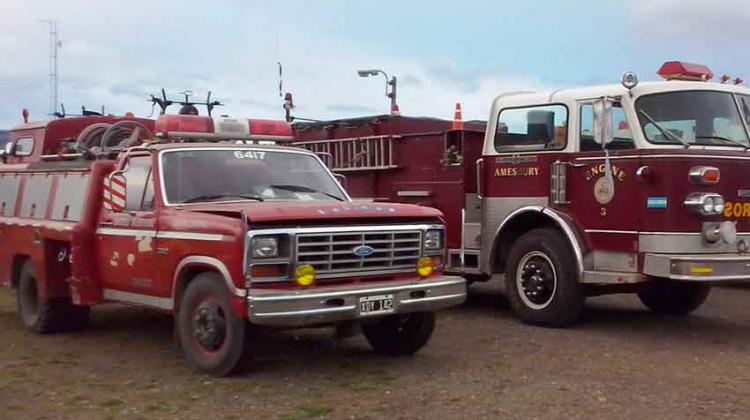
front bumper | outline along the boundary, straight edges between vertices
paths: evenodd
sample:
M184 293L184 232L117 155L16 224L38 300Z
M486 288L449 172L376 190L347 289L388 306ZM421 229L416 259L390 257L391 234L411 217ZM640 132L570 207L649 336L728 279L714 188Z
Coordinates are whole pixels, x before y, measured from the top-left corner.
M388 294L392 294L394 302L394 313L405 313L436 310L460 304L466 300L466 284L464 278L452 276L440 276L423 280L412 280L383 282L345 286L333 286L302 290L249 289L248 298L248 317L251 322L258 325L285 327L298 327L369 318L372 316L360 314L359 305L360 297Z
M750 280L750 255L742 255L734 253L714 254L666 254L646 253L644 261L644 274L652 276L677 280L696 281Z

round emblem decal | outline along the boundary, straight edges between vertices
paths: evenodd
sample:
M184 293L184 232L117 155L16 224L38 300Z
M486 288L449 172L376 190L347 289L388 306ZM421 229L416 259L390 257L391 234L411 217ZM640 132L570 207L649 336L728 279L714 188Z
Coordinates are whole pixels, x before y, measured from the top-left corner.
M355 255L361 257L365 257L369 256L373 254L375 250L371 247L366 245L361 245L356 247L351 251L355 254Z
M615 192L613 183L606 177L601 177L595 182L594 187L594 194L597 201L602 205L607 204L613 199Z

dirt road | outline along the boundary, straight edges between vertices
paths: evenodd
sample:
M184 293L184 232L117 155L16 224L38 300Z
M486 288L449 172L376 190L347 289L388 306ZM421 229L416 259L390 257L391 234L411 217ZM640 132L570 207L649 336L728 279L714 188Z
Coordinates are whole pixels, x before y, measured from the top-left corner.
M750 418L750 289L716 288L706 305L688 319L663 318L648 313L632 295L590 298L583 323L571 329L555 330L521 325L514 317L493 283L473 289L468 304L441 314L433 341L415 357L393 359L372 354L361 336L337 342L328 331L265 333L257 367L245 376L220 380L196 375L171 351L171 318L134 307L102 306L93 311L92 327L85 333L38 337L22 330L15 314L15 295L6 289L0 290L0 418L5 419L287 419L334 418L376 419L447 418L589 419L594 418L621 419Z

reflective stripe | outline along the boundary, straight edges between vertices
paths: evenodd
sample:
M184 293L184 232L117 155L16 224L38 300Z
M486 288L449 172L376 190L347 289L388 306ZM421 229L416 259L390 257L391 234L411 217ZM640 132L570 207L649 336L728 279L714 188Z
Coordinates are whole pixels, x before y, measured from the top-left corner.
M169 298L140 294L116 290L110 289L104 289L102 291L104 299L121 302L146 306L167 310L173 310L173 300Z
M171 239L203 240L206 241L219 241L232 240L232 237L218 234L213 234L197 233L187 232L165 231L159 231L156 238Z
M103 235L118 236L149 237L155 237L161 239L174 239L191 240L214 241L228 241L233 240L231 236L216 234L197 233L189 232L166 231L140 230L124 228L108 228L98 228L96 233Z

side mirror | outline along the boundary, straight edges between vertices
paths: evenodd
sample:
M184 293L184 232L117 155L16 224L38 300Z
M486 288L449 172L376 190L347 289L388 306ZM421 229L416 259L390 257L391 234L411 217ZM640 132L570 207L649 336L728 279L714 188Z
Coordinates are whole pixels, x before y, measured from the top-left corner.
M126 203L126 179L124 175L121 171L115 171L104 179L103 192L103 204L105 209L116 212L121 212L125 209Z
M15 153L16 145L15 147L15 142L9 141L5 144L4 152L4 156L13 156Z
M335 178L341 187L345 190L347 190L347 179L344 175L338 174L333 174Z
M607 144L611 143L614 139L612 127L612 101L604 96L593 103L593 129L594 139L596 143L602 145L602 148L605 148Z
M322 160L326 167L331 168L333 163L333 157L331 153L325 152L315 152L316 155Z

